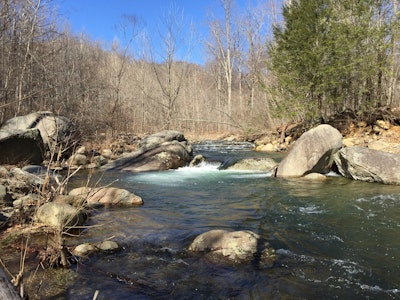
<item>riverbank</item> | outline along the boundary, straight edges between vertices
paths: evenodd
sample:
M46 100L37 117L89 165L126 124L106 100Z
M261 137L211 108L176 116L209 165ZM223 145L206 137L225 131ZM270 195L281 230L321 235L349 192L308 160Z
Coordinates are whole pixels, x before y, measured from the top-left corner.
M377 119L373 122L369 121L348 122L346 126L338 126L343 136L343 144L348 147L351 146L362 146L374 149L393 153L400 154L400 127L397 123L382 119ZM239 142L245 141L254 143L258 151L288 151L300 135L309 128L301 124L294 124L294 126L287 126L278 128L270 132L244 135L225 133L195 134L185 133L185 137L192 143L200 142L205 140ZM3 244L8 241L19 251L27 251L29 259L33 259L38 258L36 253L40 253L39 249L44 247L40 243L34 247L29 243L29 247L21 246L25 243L24 239L28 238L34 241L39 235L42 242L47 239L42 236L50 233L44 231L40 233L31 231L27 233L19 235L20 228L32 226L32 219L30 213L38 207L32 207L30 211L22 211L18 218L14 219L12 225L2 237ZM119 136L113 140L95 143L94 142L86 144L80 151L80 155L88 155L91 153L111 153L110 160L114 159L119 156L137 149L141 137L138 137L133 134L125 134ZM49 191L44 188L48 183L45 179L39 183L35 183L36 192L43 197L45 202ZM13 167L9 166L3 168L3 173L11 174ZM97 164L83 164L80 166L94 168ZM17 274L18 270L12 268L12 274ZM25 186L21 188L21 192L30 188Z

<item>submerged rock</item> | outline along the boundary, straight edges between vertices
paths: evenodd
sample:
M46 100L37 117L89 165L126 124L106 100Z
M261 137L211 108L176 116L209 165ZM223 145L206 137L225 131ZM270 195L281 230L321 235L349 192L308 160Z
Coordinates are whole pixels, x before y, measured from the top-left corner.
M313 181L323 181L327 180L327 176L324 175L319 173L310 173L302 177L301 178L301 179Z
M190 167L194 167L197 166L206 161L205 157L203 155L199 154L195 156L191 161L189 165Z
M214 256L222 257L232 262L251 262L257 257L263 261L264 265L272 266L276 258L275 251L266 242L261 240L260 236L250 231L238 231L216 230L211 230L196 237L189 247L189 251L201 252L205 252Z

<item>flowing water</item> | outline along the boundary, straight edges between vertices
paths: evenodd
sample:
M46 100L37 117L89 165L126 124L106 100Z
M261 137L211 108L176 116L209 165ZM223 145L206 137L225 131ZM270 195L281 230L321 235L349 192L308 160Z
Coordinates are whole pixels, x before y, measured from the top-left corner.
M102 184L118 179L113 185L130 190L144 199L144 206L138 207L103 209L97 210L90 218L90 225L101 224L105 226L86 229L76 242L97 242L110 237L124 247L120 252L104 255L94 254L80 263L76 269L76 278L60 297L67 299L91 299L96 289L99 293L98 299L400 299L400 187L356 182L332 175L324 182L312 182L295 179L272 178L269 173L218 170L219 161L264 155L251 151L248 144L232 145L205 143L196 147L197 152L202 153L214 162L195 168L183 168L176 170L136 174L122 173L105 173ZM265 238L277 250L278 258L273 268L254 264L229 265L210 261L205 255L187 252L187 248L196 236L210 229L251 230Z

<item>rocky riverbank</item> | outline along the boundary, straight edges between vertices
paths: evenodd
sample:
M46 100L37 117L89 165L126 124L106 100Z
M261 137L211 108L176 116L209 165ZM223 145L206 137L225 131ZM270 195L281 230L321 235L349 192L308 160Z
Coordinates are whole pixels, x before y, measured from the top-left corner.
M109 187L82 187L78 190L69 192L67 187L69 178L74 175L74 170L87 169L96 169L138 172L143 171L172 169L188 164L194 158L191 144L206 140L223 140L231 142L247 141L254 143L256 151L288 151L299 145L302 134L311 130L303 124L293 124L270 132L250 135L213 134L186 136L176 131L166 131L142 138L132 134L122 134L112 141L81 144L71 156L67 157L60 156L58 160L49 163L52 153L43 156L44 162L41 166L22 166L22 161L19 166L8 164L0 167L0 224L2 231L2 247L18 246L29 236L37 240L26 249L31 253L37 253L36 258L41 259L41 264L54 267L68 267L74 257L74 249L70 249L65 245L64 236L71 233L84 224L92 209L100 206L123 205L142 205L144 200L128 191ZM355 121L347 118L346 125L331 126L338 136L333 143L333 150L322 149L323 154L329 153L326 161L332 164L333 158L329 156L340 149L356 149L355 146L361 146L365 149L382 151L384 153L400 154L400 127L395 119L376 119L372 121ZM37 150L49 148L46 143L42 144L40 137L35 130L34 143L27 143ZM331 131L325 131L316 141L313 136L306 144L310 145L321 143L325 135L331 136ZM101 251L100 242L83 247L89 251ZM309 166L297 176L302 176L316 170L315 166ZM16 139L25 144L27 135L18 132ZM274 162L266 162L261 170L266 171L274 166ZM38 124L50 116L46 113L33 123ZM11 147L14 137L5 137L7 147ZM6 152L6 161L20 157ZM43 245L40 241L48 240L50 234L54 243ZM321 172L326 172L332 165L326 165ZM254 166L253 162L246 162L245 166ZM29 158L29 152L25 152L24 159ZM82 249L76 252L84 256ZM61 175L56 170L64 170ZM358 180L358 176L349 175ZM35 160L41 158L36 154ZM382 183L393 183L389 180ZM114 249L118 249L118 245L114 245ZM320 163L316 157L316 164ZM302 154L305 158L308 154ZM36 142L41 144L35 146Z

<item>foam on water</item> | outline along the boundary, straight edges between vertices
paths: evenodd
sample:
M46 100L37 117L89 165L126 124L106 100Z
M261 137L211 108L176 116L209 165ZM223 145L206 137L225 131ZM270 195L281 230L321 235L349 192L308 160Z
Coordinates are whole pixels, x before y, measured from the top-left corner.
M325 210L319 209L321 208L315 205L309 205L311 206L303 207L299 207L299 211L303 214L321 214L325 212Z
M221 162L213 162L207 161L203 161L197 165L193 167L191 167L187 166L176 169L175 171L182 172L195 172L214 171L218 171L219 167L221 166Z
M171 186L178 186L187 182L194 183L198 180L207 180L212 181L220 178L245 179L271 177L272 172L257 172L249 170L218 170L222 162L201 162L200 164L192 167L187 166L172 170L157 172L148 172L131 175L131 180L137 182Z

